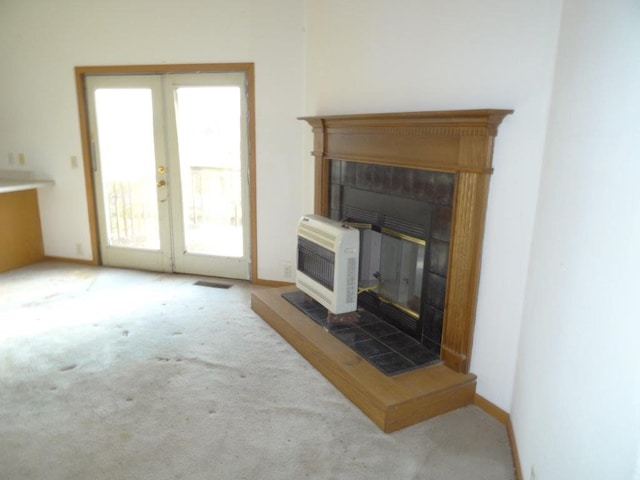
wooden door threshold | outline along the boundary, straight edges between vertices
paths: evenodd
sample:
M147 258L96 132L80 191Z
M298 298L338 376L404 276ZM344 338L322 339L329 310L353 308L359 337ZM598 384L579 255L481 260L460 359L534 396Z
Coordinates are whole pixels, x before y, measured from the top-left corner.
M259 315L383 431L389 433L467 405L473 404L476 384L476 375L458 373L442 364L429 366L393 376L385 375L282 297L283 293L295 291L294 285L276 288L255 290L251 295L251 308Z

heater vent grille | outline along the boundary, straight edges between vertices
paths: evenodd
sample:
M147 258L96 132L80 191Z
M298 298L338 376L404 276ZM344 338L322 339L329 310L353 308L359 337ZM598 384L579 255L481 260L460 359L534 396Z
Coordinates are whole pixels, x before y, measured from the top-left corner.
M413 336L417 335L417 324L416 319L391 305L386 303L381 303L381 311L385 319L398 328Z
M316 215L310 215L302 217L298 224L298 256L296 276L296 286L320 303L332 313L339 314L356 311L357 305L359 242L359 231L353 228L347 227L341 223Z
M385 216L383 222L383 227L394 231L420 239L426 239L427 235L425 226L390 216Z
M345 205L345 213L347 218L354 219L359 222L367 223L375 225L379 223L378 213L366 209L351 205Z
M330 290L334 290L334 273L335 253L303 237L298 237L298 270L303 272L314 280Z

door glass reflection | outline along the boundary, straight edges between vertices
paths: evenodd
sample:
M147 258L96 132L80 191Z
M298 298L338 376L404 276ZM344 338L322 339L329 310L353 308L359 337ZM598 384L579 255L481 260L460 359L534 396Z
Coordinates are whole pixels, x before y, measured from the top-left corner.
M218 256L243 257L243 240L241 190L241 91L239 87L229 86L190 86L176 88L176 110L178 143L181 178L185 243L187 252Z
M109 88L95 90L95 102L99 153L107 232L107 240L110 246L160 250L160 239L155 170L155 154L153 128L153 111L151 90L143 88Z

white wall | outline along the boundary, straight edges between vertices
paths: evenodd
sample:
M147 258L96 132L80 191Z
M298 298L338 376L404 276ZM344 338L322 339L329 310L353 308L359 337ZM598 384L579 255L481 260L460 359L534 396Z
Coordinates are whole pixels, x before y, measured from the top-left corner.
M282 228L291 230L302 212L300 183L289 179L301 178L303 132L296 117L302 113L304 104L304 3L300 0L185 0L179 2L165 0L0 0L0 55L3 71L0 77L0 168L21 168L9 163L9 153L25 153L27 162L25 167L56 181L56 188L40 192L45 253L51 256L90 259L90 238L82 169L71 169L70 156L82 157L73 68L79 65L254 62L256 70L257 178L259 278L282 279L282 261L293 261L295 235L281 235ZM84 254L77 254L76 244L81 244Z
M547 145L541 179L540 197L535 227L514 392L512 418L525 480L534 466L537 479L630 480L637 472L640 435L640 312L638 307L640 260L640 197L637 192L640 169L640 3L633 0L565 0L563 13Z
M478 392L508 412L510 406L530 244L544 143L561 6L557 0L492 0L486 1L394 0L308 0L307 97L307 115L318 114L484 108L514 108L515 113L505 119L499 130L494 158L495 173L492 177L471 372L478 374Z
M640 109L640 11L634 0L565 0L565 12L558 0L457 0L269 0L56 0L0 0L0 168L21 168L9 163L9 153L25 153L28 168L56 181L56 187L40 194L46 254L53 256L88 259L89 230L82 170L71 168L70 156L81 154L73 69L77 65L213 62L256 62L259 277L282 281L282 262L293 260L295 221L313 206L309 127L294 118L300 115L466 108L513 108L516 112L501 125L496 144L471 371L479 375L477 392L511 413L526 479L534 465L538 480L568 478L630 478L640 462L639 321L637 310L640 231L640 207L636 184L639 173L640 129L637 113ZM545 145L552 87L554 92L546 154ZM561 42L554 66L561 17ZM75 252L79 242L85 254Z

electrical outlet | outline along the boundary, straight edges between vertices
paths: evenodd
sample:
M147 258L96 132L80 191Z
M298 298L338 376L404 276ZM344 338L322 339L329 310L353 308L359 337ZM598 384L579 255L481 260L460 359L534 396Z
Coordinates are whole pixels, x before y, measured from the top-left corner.
M75 248L76 246L76 254L79 255L83 255L83 248L82 243L76 243Z
M19 165L25 165L26 161L25 154L23 153L19 153L18 156L18 161Z
M290 262L284 262L283 265L283 274L285 279L292 279L293 277L293 271L292 266Z
M77 156L73 155L72 157L71 155L71 168L75 169L78 168L78 161Z

